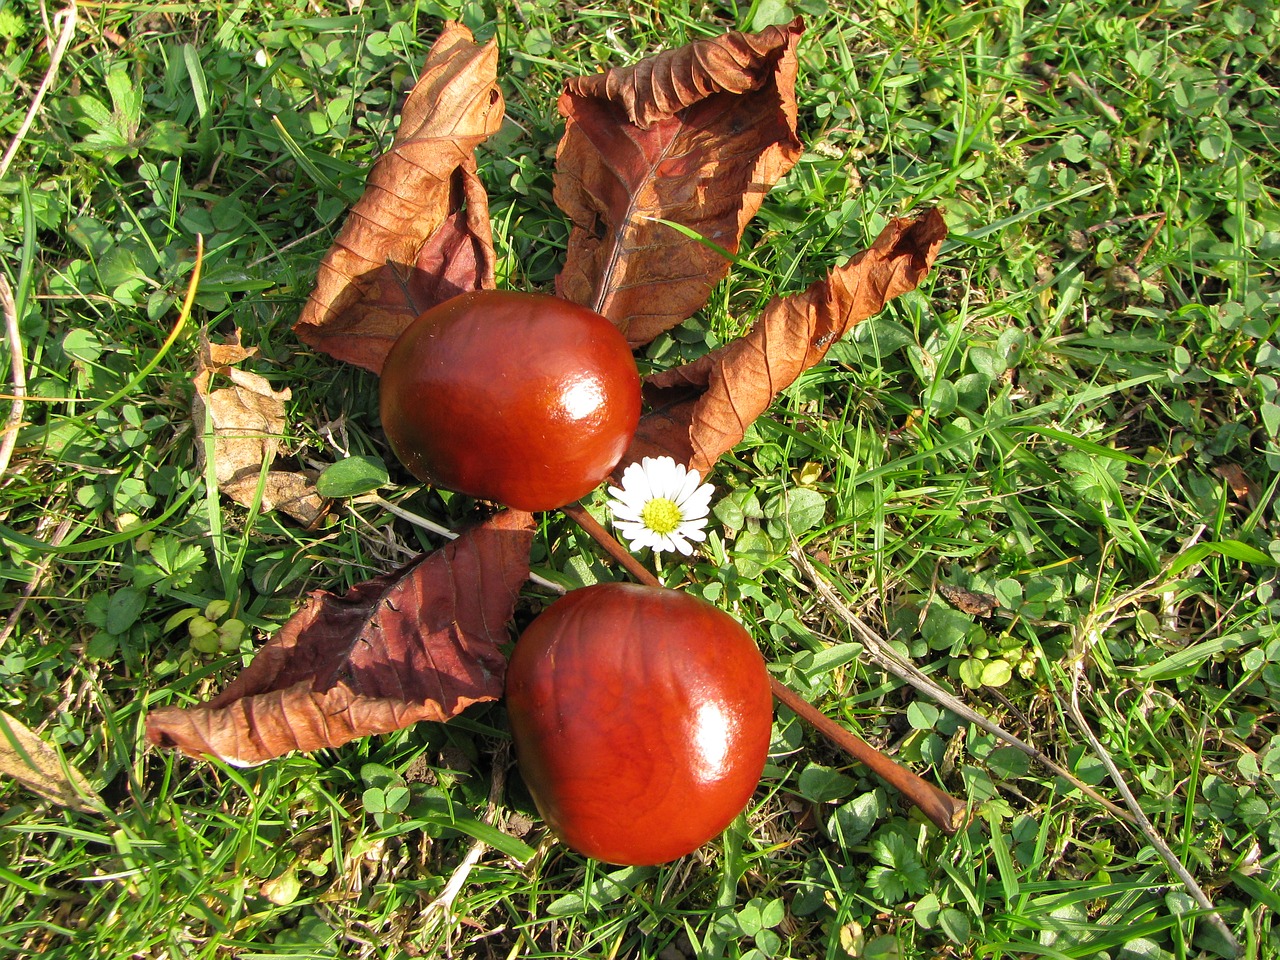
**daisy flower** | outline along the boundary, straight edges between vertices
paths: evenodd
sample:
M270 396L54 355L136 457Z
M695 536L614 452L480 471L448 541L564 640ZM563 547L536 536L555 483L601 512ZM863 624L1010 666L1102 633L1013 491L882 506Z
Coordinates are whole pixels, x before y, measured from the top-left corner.
M621 488L609 486L609 505L618 533L630 542L632 548L651 547L655 552L676 551L686 556L692 553L691 541L703 541L713 486L702 483L699 473L676 463L671 456L655 458L645 457L638 463L632 463L623 471Z

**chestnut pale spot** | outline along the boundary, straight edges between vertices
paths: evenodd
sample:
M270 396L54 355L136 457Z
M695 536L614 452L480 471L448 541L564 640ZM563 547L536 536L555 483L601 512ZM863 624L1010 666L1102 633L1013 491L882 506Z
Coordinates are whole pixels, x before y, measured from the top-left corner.
M590 377L581 377L570 383L561 393L561 405L570 419L579 421L593 419L607 402L605 389L598 379Z

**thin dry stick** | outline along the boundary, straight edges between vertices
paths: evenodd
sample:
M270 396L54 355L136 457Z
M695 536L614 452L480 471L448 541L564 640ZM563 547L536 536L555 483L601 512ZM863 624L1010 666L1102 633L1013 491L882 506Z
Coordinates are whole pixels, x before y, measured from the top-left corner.
M43 557L37 566L30 580L24 588L21 597L7 618L4 626L0 633L0 648L2 648L15 629L27 604L43 582L49 568L56 557L56 553L50 552ZM70 518L65 518L59 524L49 542L50 547L55 548L59 546L69 532L72 522ZM38 529L37 536L41 535Z
M13 159L34 122L43 100L52 85L61 62L74 33L77 19L77 8L74 0L69 6L55 15L54 22L55 30L61 20L61 30L44 77L28 109L23 121L0 162L0 180L4 177Z
M12 403L0 447L0 479L2 479L8 467L16 442L18 431L25 409L26 386L25 363L22 347L19 323L12 289L6 276L0 272L0 311L3 315L5 331L10 350L13 388Z
M1224 939L1236 957L1241 953L1240 945L1213 904L1193 876L1157 831L1143 810L1113 759L1089 726L1079 706L1079 688L1083 680L1083 657L1074 663L1069 713L1073 721L1088 741L1095 754L1106 768L1110 777L1132 814L1138 828L1157 851L1169 869L1179 878L1190 895L1206 913L1206 918Z
M948 834L954 834L963 824L965 817L964 804L893 760L826 716L772 675L769 682L774 696L826 738L861 762L905 796L932 822ZM662 586L659 580L613 537L578 503L561 508L572 519L640 582L653 586Z
M956 715L1004 741L1027 755L1053 773L1065 779L1115 816L1129 823L1136 823L1128 811L1102 796L1093 788L1053 761L1035 746L1024 741L974 710L939 686L913 664L904 658L866 625L847 607L831 585L822 577L800 550L792 550L793 558L815 588L821 600L838 619L848 625L863 644L868 656L879 666L926 695Z
M425 915L429 920L437 916L447 921L452 915L452 906L468 879L470 874L488 848L484 841L475 840L455 869L439 895L426 906ZM493 769L485 813L483 819L486 824L494 827L504 787L509 754L509 742L503 741L496 750L493 761Z
M370 503L379 506L388 512L414 525L451 540L458 538L459 534L448 528L416 513L406 510L376 494L368 494L353 500L358 503ZM558 594L567 593L566 588L535 573L530 572L529 579L534 583Z

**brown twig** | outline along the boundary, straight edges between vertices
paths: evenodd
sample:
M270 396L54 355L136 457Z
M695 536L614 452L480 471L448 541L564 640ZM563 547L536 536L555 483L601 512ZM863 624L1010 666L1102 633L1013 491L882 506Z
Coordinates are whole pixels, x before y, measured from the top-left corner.
M949 835L958 831L965 820L965 805L902 766L823 714L776 678L770 677L773 696L834 744L851 755L900 792L932 822ZM579 503L563 507L564 512L598 543L639 582L652 586L662 586L661 582L610 534Z
M932 822L949 835L960 829L966 818L966 807L962 802L929 783L829 718L776 678L770 677L774 697L833 743L867 766L874 773L909 799Z
M638 581L653 586L663 586L654 573L650 571L631 553L624 547L579 503L573 503L562 508L563 512L590 536L617 562L622 566Z

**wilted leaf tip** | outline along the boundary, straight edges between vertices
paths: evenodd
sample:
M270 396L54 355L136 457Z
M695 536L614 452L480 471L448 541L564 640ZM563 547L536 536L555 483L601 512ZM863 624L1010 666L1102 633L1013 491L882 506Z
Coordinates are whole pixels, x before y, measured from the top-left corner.
M495 262L487 198L476 174L475 148L500 127L505 106L496 81L497 47L493 41L476 45L468 28L450 22L429 53L421 75L402 106L400 125L391 149L374 163L362 194L317 270L316 285L293 328L301 340L329 355L378 373L395 338L421 311L459 293L493 286Z

